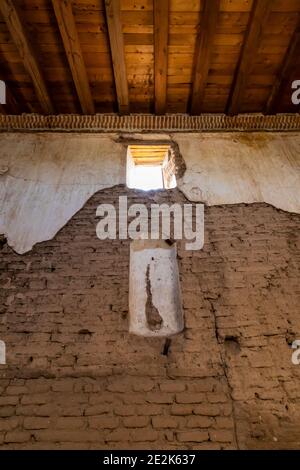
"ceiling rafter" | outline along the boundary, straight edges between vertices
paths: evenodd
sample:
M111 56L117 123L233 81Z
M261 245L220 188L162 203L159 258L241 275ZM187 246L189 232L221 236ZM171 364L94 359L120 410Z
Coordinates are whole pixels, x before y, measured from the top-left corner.
M108 28L110 47L112 59L115 82L118 104L120 114L129 114L129 97L127 77L126 69L125 56L124 42L122 28L120 4L120 0L105 0L106 19Z
M0 10L4 18L13 40L17 48L24 65L31 78L36 91L36 94L42 109L45 114L54 114L54 107L47 89L46 83L39 65L34 51L29 41L18 11L12 0L0 0Z
M285 91L287 86L291 83L295 65L299 59L300 43L300 16L299 21L293 34L286 54L285 54L281 69L276 79L269 97L266 108L266 114L273 114L277 112L279 107L281 98ZM291 93L292 95L292 88Z
M201 27L196 46L194 66L194 74L192 87L191 104L191 114L195 115L200 114L204 97L205 89L207 82L211 57L213 50L213 46L220 7L220 0L204 0L204 3L201 18Z
M165 114L166 110L167 94L167 79L168 57L168 39L169 17L169 0L154 0L154 84L155 114Z
M258 49L263 32L263 26L266 22L271 11L272 4L272 0L254 0L251 12L245 37L235 74L230 94L227 105L227 113L230 115L235 115L239 113L243 98L247 85L253 59Z
M93 100L88 77L79 40L72 8L72 3L68 0L52 0L52 3L56 18L64 46L65 51L69 64L75 86L81 106L82 110L84 114L95 114L95 108Z

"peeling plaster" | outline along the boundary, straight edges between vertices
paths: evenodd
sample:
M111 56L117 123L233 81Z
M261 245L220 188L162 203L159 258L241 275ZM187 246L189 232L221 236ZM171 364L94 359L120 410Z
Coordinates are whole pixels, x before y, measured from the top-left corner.
M141 134L91 134L50 132L40 133L19 133L1 133L0 158L0 233L5 235L9 244L16 252L21 254L30 250L34 244L51 239L61 229L95 192L120 184L125 184L126 160L126 144L128 139L139 141L145 140L149 141L164 140L177 145L186 165L186 170L182 178L178 179L178 187L189 200L211 205L264 202L290 212L300 213L300 133L229 132L211 133Z
M104 136L86 135L82 139L82 135L50 134L7 134L1 136L0 161L2 167L8 167L8 171L0 177L0 233L5 235L9 244L17 253L22 254L30 250L36 243L51 239L61 229L95 192L125 182L125 152L123 146L114 142L113 138Z
M177 183L179 188L189 200L197 202L201 201L209 205L213 205L264 202L286 211L300 213L300 133L291 134L281 133L276 134L256 133L220 133L214 134L208 133L195 135L185 134L176 135L176 140L187 167L184 177Z

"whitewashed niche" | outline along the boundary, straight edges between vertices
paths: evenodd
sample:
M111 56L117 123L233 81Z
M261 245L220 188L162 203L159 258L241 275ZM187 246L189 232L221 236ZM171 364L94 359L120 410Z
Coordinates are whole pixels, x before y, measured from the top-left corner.
M5 365L6 363L6 346L4 341L0 340L0 365Z
M130 251L129 301L129 308L130 318L129 331L134 334L153 337L154 336L164 337L173 335L182 331L184 326L181 297L180 285L177 260L176 244L170 245L166 242L162 240L135 240L131 242Z

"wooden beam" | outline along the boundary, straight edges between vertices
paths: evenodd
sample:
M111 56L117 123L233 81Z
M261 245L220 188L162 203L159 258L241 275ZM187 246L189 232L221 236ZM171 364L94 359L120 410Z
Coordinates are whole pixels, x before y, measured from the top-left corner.
M119 111L122 114L129 114L129 98L127 77L125 60L124 43L121 19L120 0L105 0L106 15L109 37L115 82Z
M76 89L83 113L86 114L95 114L95 109L92 97L90 86L81 48L74 18L71 1L69 0L52 0L53 7L62 39Z
M204 2L201 19L201 29L197 41L194 65L194 72L191 101L191 114L196 115L201 113L202 104L209 71L209 69L215 34L217 26L218 17L220 6L220 0L204 0Z
M31 76L39 102L44 113L49 114L54 114L54 109L43 76L34 52L21 21L19 14L12 0L0 0L0 10L4 18L13 40L19 52L21 58L27 71Z
M167 90L167 78L168 56L168 39L169 17L169 0L154 0L154 69L155 99L155 114L165 114L166 110Z
M266 114L275 114L278 110L282 96L283 96L286 89L291 83L293 79L293 75L295 70L295 65L299 61L300 41L300 19L291 39L290 43L279 73L276 79L267 103L266 110ZM293 90L290 89L292 95ZM300 108L295 106L297 110ZM295 77L295 79L300 78L300 77Z
M232 86L227 106L227 113L231 115L239 114L239 112L243 97L247 84L248 77L252 69L253 60L255 57L259 46L263 31L263 25L266 23L271 10L272 0L254 0L243 45Z

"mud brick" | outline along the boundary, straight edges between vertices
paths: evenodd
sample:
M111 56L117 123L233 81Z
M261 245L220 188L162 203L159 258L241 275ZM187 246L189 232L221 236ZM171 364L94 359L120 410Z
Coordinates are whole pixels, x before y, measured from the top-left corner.
M148 416L161 414L163 409L163 406L161 405L149 404L141 404L143 405L138 405L136 408L138 415L143 415Z
M209 433L211 441L216 442L233 442L234 440L233 432L232 431L224 430L210 430Z
M0 432L6 431L10 431L16 428L17 428L20 423L20 421L18 417L10 417L8 418L1 418L0 421Z
M178 421L177 419L173 417L160 416L156 416L152 418L152 424L154 428L177 428L178 426Z
M18 404L19 400L19 397L17 396L13 396L9 395L7 396L0 396L0 407L2 407L8 405L14 405Z
M183 432L178 432L177 434L177 438L179 442L202 442L207 441L209 440L209 436L208 432L204 431L185 431Z
M30 430L33 429L45 429L49 427L50 425L50 419L48 418L30 417L26 417L24 420L24 429Z
M4 441L6 443L23 443L29 441L31 436L29 432L23 431L10 431L5 434Z
M13 416L15 413L15 407L13 406L2 406L1 404L0 409L0 417L4 417Z
M149 418L145 416L134 416L132 417L126 417L123 419L123 423L125 427L132 428L143 428L147 426L149 422Z
M169 404L173 403L173 395L171 394L160 392L149 392L146 396L146 401L150 403L165 404Z
M182 416L189 415L193 413L193 405L185 404L173 404L171 408L171 414L173 415L177 415Z
M209 428L212 424L212 419L208 417L204 416L190 416L192 417L188 417L186 425L189 428Z
M139 379L137 376L133 384L133 390L138 392L142 391L147 392L153 389L154 387L154 381L148 378L145 378Z
M149 429L143 429L142 433L141 431L137 429L138 430L132 430L130 433L130 437L133 442L139 442L144 441L146 442L151 441L149 442L157 441L158 437L158 433L156 431Z
M85 427L87 422L85 418L77 417L57 417L54 422L55 428L60 429L81 429Z
M160 390L163 392L182 392L184 391L186 387L185 383L181 382L173 381L167 381L169 382L164 382L160 384Z
M110 416L104 416L92 416L88 418L89 426L90 428L105 429L113 429L118 427L119 423L119 418Z
M179 403L185 404L196 403L201 403L205 401L206 399L206 397L204 393L196 393L186 392L184 393L176 394L176 402Z
M84 414L87 416L101 415L109 412L111 408L109 405L110 404L98 404L100 405L89 406L85 408L85 410Z
M221 411L221 409L218 405L207 403L203 404L195 405L193 408L193 412L198 415L198 414L204 416L216 416L220 415Z

